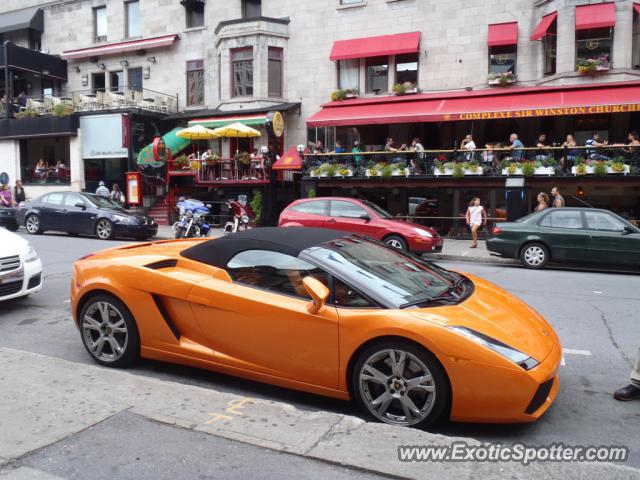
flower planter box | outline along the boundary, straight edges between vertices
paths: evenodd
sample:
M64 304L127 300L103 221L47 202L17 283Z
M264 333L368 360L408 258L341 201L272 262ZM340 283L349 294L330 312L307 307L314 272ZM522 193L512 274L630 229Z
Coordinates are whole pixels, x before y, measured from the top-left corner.
M356 93L348 93L346 94L345 95L345 99L351 99L358 98L358 94Z
M619 174L626 175L630 173L630 168L629 164L624 166L624 171L620 172L618 172L614 171L612 167L607 166L606 168L607 170L607 174ZM587 164L586 168L585 175L594 174L594 167ZM572 166L571 173L574 175L578 175L576 166Z
M353 173L350 169L348 173L344 175L336 172L334 175L334 177L341 177L339 178L352 177L353 175Z
M512 84L516 82L516 79L509 80L505 82L506 81L502 81L502 82L498 79L492 79L494 80L489 80L487 81L488 85L495 86L507 86Z
M436 169L433 174L438 177L439 176L452 176L455 170L446 168L444 170L440 170ZM474 176L483 175L483 172L484 173L482 168L478 168L477 170L473 171L469 169L464 169L464 175L467 176Z
M538 176L548 176L555 175L556 171L554 167L536 167L534 171L533 175ZM523 176L522 168L517 168L513 173L509 173L508 168L502 168L502 176Z
M398 169L393 170L392 175L393 176L409 176L410 174L410 170L407 168L406 168L402 170Z

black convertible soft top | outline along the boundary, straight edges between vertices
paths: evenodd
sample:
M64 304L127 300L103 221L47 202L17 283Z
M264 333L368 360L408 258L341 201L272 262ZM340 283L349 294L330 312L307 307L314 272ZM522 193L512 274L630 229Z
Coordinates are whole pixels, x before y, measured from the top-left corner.
M342 237L349 236L349 233L320 228L302 227L264 227L240 232L200 243L181 252L182 257L224 269L229 261L238 253L249 250L265 250L283 253L296 257L305 249Z

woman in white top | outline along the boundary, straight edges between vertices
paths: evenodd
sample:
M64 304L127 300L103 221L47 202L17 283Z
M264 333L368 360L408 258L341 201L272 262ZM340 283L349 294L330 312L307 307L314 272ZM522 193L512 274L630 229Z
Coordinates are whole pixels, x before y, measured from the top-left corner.
M471 248L477 248L478 233L477 233L481 226L486 223L487 217L485 210L481 205L479 197L475 197L471 202L466 213L466 223L470 226L472 237L472 243Z

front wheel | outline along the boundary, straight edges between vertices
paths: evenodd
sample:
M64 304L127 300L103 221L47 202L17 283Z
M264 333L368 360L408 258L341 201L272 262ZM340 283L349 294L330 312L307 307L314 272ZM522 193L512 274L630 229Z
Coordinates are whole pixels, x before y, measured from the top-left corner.
M104 294L95 296L88 301L81 310L79 319L81 338L86 349L95 361L103 365L113 367L124 367L132 363L139 357L140 345L139 333L133 317L125 305L118 299L110 295Z
M399 236L395 235L392 235L386 238L385 238L384 242L388 245L394 248L405 251L407 250L407 245L405 240Z
M521 262L525 267L533 269L541 269L549 262L549 251L542 243L529 243L523 247L520 253L520 258Z
M27 215L25 222L25 228L29 234L39 234L43 233L41 226L40 220L38 216L34 214Z
M110 240L113 236L113 224L107 219L100 219L96 225L96 234L99 239L104 240Z
M450 396L448 381L443 369L432 354L420 347L407 342L390 341L375 344L365 349L359 356L353 369L351 381L352 393L361 409L378 420L391 425L424 427L436 421L443 412L448 404Z

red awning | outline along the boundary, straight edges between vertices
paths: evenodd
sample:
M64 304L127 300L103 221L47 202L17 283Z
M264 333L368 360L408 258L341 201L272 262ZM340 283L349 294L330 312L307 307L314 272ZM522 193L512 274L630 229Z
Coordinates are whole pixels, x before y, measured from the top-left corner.
M98 46L66 51L62 52L61 57L66 60L73 59L81 59L100 56L113 55L144 50L148 50L171 45L180 37L176 34L162 36L144 39Z
M543 17L537 26L534 32L530 37L531 41L539 40L546 36L549 29L557 17L557 12L553 12Z
M576 6L576 10L575 14L576 18L576 30L580 30L612 27L615 25L616 15L614 3L602 3L599 4Z
M405 33L356 39L336 41L333 46L330 57L331 61L393 55L409 53L415 53L419 51L420 36L420 32Z
M298 151L296 146L292 146L291 148L287 150L283 156L273 164L272 169L277 170L298 170L302 169L302 159Z
M518 39L518 26L517 22L509 22L511 23L491 24L489 25L488 36L488 46L492 47L497 46L517 45Z
M529 118L549 116L633 112L640 112L640 82L627 82L623 83L567 86L559 87L531 87L511 88L509 92L487 89L483 91L461 92L454 92L373 99L362 99L327 103L323 109L307 120L308 126L350 126L376 124L384 124L513 118Z
M634 6L634 10L636 14L640 15L640 4L636 3L634 3L633 6Z

